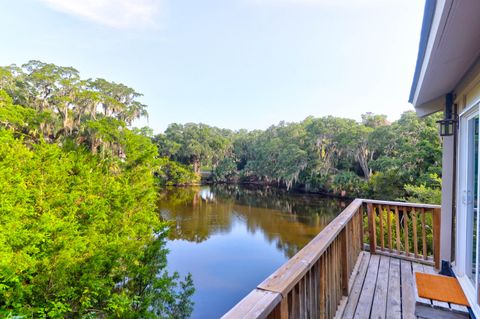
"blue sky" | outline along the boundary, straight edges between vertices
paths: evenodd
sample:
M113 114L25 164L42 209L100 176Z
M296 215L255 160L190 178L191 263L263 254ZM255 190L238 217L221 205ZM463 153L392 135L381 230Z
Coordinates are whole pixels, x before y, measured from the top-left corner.
M415 0L131 0L23 0L19 1L3 1L0 13L0 33L2 38L0 65L21 64L32 59L78 68L83 77L101 77L128 85L145 95L141 100L149 106L150 118L148 124L157 132L163 131L172 122L199 122L232 129L261 129L282 121L299 121L310 115L317 116L333 115L357 119L365 112L387 114L390 120L396 120L403 111L412 109L407 101L416 58L424 2Z

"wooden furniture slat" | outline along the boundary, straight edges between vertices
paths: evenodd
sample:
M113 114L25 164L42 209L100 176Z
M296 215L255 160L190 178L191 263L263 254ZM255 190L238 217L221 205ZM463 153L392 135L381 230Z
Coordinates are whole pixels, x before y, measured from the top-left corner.
M369 264L364 284L356 309L354 317L359 318L369 318L373 300L378 271L380 256L376 255L371 255Z
M444 308L450 308L448 303L435 300L432 300L432 304L435 306L438 306ZM433 267L429 266L424 266L424 272L428 274L438 274L434 269Z
M390 262L390 258L385 256L381 256L379 265L378 272L377 280L375 285L374 298L370 317L380 319L385 318L386 314L387 299L388 283Z
M401 308L401 295L400 272L400 260L396 258L390 258L388 284L387 303L387 307L386 318L393 319L399 319L402 317Z

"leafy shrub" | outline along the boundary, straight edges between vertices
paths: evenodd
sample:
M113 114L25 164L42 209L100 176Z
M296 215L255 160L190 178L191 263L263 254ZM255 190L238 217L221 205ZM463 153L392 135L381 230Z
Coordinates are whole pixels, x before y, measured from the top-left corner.
M159 184L165 186L182 185L197 184L200 180L200 176L196 174L187 166L171 160L165 157L159 159L158 167L155 172L155 175Z
M177 318L186 317L191 306L189 299L192 293L191 278L180 284L177 274L169 275L166 271L166 258L165 239L167 232L167 224L159 220L155 205L157 196L152 173L156 148L145 137L131 136L125 142L126 160L111 158L103 159L80 146L75 150L66 150L55 144L40 143L27 146L11 132L0 128L0 234L0 317L17 316L50 318L81 317L151 318L156 317ZM187 312L182 315L179 310Z
M235 162L232 158L224 158L224 159L220 161L216 168L213 170L212 179L215 182L230 182L235 180L238 174L237 170L237 166Z
M360 196L363 192L365 188L366 182L356 174L350 171L341 171L333 176L331 187L333 192L340 195L345 196L349 196L353 197L356 196Z

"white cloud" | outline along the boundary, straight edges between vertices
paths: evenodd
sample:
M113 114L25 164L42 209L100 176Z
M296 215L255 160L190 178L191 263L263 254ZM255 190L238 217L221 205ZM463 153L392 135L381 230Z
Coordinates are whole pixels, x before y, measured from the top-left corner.
M39 0L45 3L50 7L56 10L80 17L111 27L118 28L137 28L154 27L158 25L158 21L164 8L164 0Z

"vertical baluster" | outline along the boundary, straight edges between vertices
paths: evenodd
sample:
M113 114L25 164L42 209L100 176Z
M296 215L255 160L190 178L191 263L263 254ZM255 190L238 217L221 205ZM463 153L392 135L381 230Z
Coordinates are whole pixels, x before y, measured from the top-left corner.
M330 273L331 287L330 291L331 295L330 302L330 317L333 317L335 313L334 312L334 306L336 301L335 292L335 274L336 268L334 262L334 243L333 241L330 247L330 256L329 261Z
M309 314L311 318L315 317L314 314L315 307L314 304L314 295L315 297L314 290L314 277L313 266L315 265L312 265L312 267L309 272L310 281L309 290Z
M331 245L327 248L326 269L327 283L326 287L327 305L327 318L332 318L331 313L332 293L332 281L331 256Z
M358 220L360 233L359 235L360 237L360 250L361 252L364 248L364 229L363 220L364 218L363 213L364 215L363 204L359 209L359 222Z
M340 265L342 269L342 294L346 296L347 294L348 296L348 282L346 279L348 276L348 274L350 266L349 261L350 255L348 250L350 245L348 244L349 238L348 228L349 228L347 223L347 227L344 228L341 234L341 246L342 244L341 252L341 256Z
M418 258L418 249L417 230L417 213L415 209L413 207L412 210L412 228L413 238L414 254L415 258Z
M375 255L376 249L376 224L375 211L373 205L370 203L368 203L367 206L368 217L369 225L369 236L370 252Z
M299 318L300 314L300 296L299 283L298 283L294 286L293 290L292 303L292 309L290 317L293 318Z
M409 239L408 220L408 211L406 207L403 208L404 227L404 236L405 252L406 256L409 256Z
M293 287L291 291L289 292L287 296L288 296L288 301L287 318L293 318L294 312L293 314L293 309L295 305L293 295L294 297L294 292L295 288Z
M335 313L336 311L337 305L338 305L342 295L343 295L343 291L341 283L341 278L342 268L340 260L341 252L341 243L340 238L337 237L336 244L336 264L337 272L336 270L337 278L337 298L335 306Z
M427 249L426 230L425 214L425 210L423 207L421 210L421 218L422 236L422 240L423 256L426 261L428 254Z
M399 215L398 206L395 206L395 210L396 228L396 243L397 253L400 254L401 249L400 229L400 224Z
M385 246L384 239L384 234L383 217L383 209L382 205L378 205L379 217L380 234L380 238L381 250L384 250Z
M387 226L388 230L387 232L388 236L388 241L389 251L391 254L392 250L392 237L391 220L390 207L388 204L386 207Z
M435 268L438 269L440 268L440 237L441 213L441 209L436 207L433 211L433 238L434 244L433 242L434 248L433 246Z
M335 315L335 309L337 308L338 296L338 271L337 258L337 245L338 241L337 236L333 242L332 248L333 248L332 260L333 278L333 297L332 310L332 314Z
M326 279L325 268L326 268L325 264L325 260L326 252L324 252L320 259L320 311L320 319L325 319L326 317L326 306L327 308L326 301Z
M312 274L314 279L313 292L313 301L314 299L313 305L314 303L313 316L315 318L319 318L319 308L318 310L319 304L319 274L318 269L319 265L319 261L317 259L317 261L312 268Z

